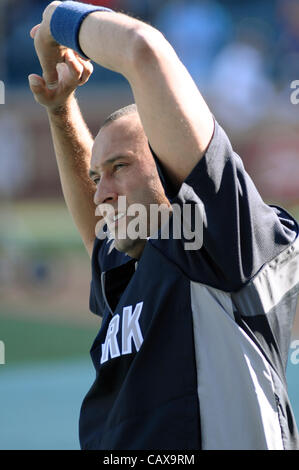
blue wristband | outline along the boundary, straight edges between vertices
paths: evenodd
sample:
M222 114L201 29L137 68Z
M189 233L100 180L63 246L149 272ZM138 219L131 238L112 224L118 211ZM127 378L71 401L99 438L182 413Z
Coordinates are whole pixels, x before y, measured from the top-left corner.
M111 12L112 10L108 8L85 4L73 1L65 1L56 8L52 16L50 24L50 30L54 39L60 44L76 51L83 57L88 58L83 52L79 43L79 33L81 25L86 16L95 11L104 11Z

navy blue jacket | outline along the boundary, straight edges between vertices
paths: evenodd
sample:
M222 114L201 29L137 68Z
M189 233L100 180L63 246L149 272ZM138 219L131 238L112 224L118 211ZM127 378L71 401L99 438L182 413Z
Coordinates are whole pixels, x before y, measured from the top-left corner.
M80 440L82 449L179 449L285 449L298 448L298 434L286 390L285 372L291 331L297 303L299 284L299 257L298 228L294 219L284 210L264 203L221 127L216 122L214 135L206 153L182 185L178 194L174 194L158 161L160 175L171 202L182 208L186 204L195 209L200 206L203 223L202 246L196 250L186 250L186 239L174 239L172 226L170 239L152 238L147 241L143 254L138 262L110 247L112 242L96 240L92 257L91 310L102 317L101 328L91 348L91 355L97 376L82 405L80 419Z

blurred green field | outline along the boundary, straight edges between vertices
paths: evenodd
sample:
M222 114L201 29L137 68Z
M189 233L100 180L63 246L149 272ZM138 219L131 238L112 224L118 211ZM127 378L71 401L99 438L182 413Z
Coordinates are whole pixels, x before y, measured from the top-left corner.
M44 249L47 253L69 251L76 251L84 249L81 239L63 200L34 200L22 202L1 204L0 209L1 222L0 227L0 246L21 246L25 249L32 250Z
M71 326L70 324L43 322L30 318L21 318L17 316L12 312L6 312L0 319L0 336L5 345L5 363L9 366L11 365L32 362L51 361L79 357L87 357L91 346L97 332L95 328L91 327L90 328L80 325Z
M89 312L88 305L89 283L89 259L73 222L62 200L35 201L1 204L0 212L0 338L5 344L5 360L7 366L22 363L59 360L82 356L87 357L92 343L100 326L100 319ZM50 272L47 277L39 279L33 275L37 265ZM69 276L76 276L74 286ZM74 266L78 272L74 275Z
M4 245L20 245L26 249L44 249L50 253L54 250L63 251L67 250L78 251L84 250L82 242L64 202L61 200L35 200L22 202L1 204L0 209L1 224L0 225L0 247ZM299 221L299 204L294 206L285 208Z

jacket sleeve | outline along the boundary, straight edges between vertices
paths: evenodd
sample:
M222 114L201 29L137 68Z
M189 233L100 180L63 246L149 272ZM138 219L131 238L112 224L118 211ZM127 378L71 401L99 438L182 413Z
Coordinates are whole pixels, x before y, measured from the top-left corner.
M226 291L235 291L253 277L260 268L282 251L295 240L298 229L296 221L283 209L265 204L245 169L241 159L234 151L226 134L216 121L214 134L206 153L183 183L178 193L173 197L172 189L167 182L167 176L156 158L159 172L166 191L178 213L181 209L181 228L189 224L189 233L197 235L197 243L193 244L194 249L186 249L189 245L182 229L182 236L176 238L178 216L172 218L169 239L158 238L150 240L153 244L184 271L188 277L197 282L201 282ZM183 218L184 206L191 206L187 212Z

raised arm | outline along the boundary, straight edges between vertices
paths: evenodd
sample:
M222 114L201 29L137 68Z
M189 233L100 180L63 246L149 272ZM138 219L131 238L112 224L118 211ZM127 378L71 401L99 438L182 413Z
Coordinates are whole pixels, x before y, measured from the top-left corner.
M58 83L56 89L49 89L42 77L34 74L29 76L29 83L36 100L46 108L50 124L54 147L64 196L66 203L88 252L91 257L95 234L96 219L93 199L95 188L88 175L90 162L93 139L82 116L74 94L76 87L85 83L88 79L92 71L92 64L77 57L72 50L67 50L64 55L64 63L58 65ZM31 33L33 38L37 29L33 29Z
M102 66L122 74L130 83L144 128L152 147L175 184L180 185L206 151L214 130L213 118L196 85L171 46L159 31L135 19L120 13L108 12L93 12L86 17L81 26L79 36L79 45L86 56ZM52 43L52 55L48 55L43 67L51 71L51 64L63 54L63 48L56 43L50 32L50 22L54 11L61 2L53 2L45 11L44 18L36 39L40 48L43 43ZM49 82L56 82L56 75L49 72L47 78Z

